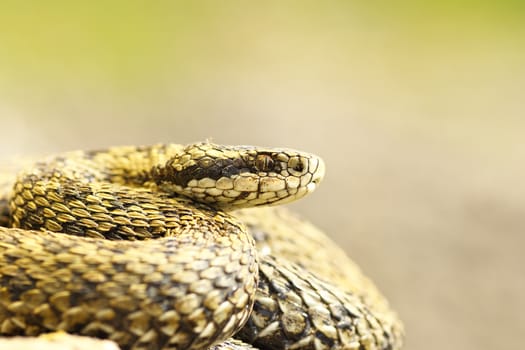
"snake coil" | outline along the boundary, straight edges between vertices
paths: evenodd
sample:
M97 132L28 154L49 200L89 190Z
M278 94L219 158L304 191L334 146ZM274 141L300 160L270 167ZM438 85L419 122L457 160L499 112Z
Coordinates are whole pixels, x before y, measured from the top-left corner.
M324 162L314 155L287 149L270 149L245 146L222 146L209 143L199 143L186 146L173 144L144 147L117 147L106 150L72 152L38 162L18 175L10 191L0 191L0 223L9 223L10 228L0 227L0 334L32 336L57 330L114 340L125 349L203 349L213 346L231 348L250 346L235 340L218 343L234 336L258 347L270 349L398 349L401 345L403 326L376 288L344 254L320 231L286 211L276 208L241 209L291 202L313 192L324 175ZM306 254L296 254L300 248Z

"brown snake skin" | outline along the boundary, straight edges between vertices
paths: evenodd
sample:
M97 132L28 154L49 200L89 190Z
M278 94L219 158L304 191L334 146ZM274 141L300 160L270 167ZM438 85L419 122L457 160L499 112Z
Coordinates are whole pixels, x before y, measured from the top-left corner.
M323 161L312 155L291 150L220 146L208 143L188 145L162 145L147 147L119 147L108 150L70 153L32 165L15 179L11 170L0 177L0 226L0 239L0 334L33 336L55 330L114 340L124 349L246 349L253 346L263 349L400 349L403 336L402 324L374 285L344 253L320 230L283 209L274 207L241 208L289 202L313 191L324 174Z

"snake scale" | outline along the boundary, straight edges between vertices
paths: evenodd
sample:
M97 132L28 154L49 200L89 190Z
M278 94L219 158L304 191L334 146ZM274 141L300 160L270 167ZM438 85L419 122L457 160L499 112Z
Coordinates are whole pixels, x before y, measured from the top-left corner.
M171 144L140 147L116 147L104 150L71 152L41 160L16 175L5 170L0 179L0 336L33 336L58 330L113 340L124 349L246 349L252 347L275 350L282 349L400 349L403 338L402 323L375 286L345 254L320 230L285 209L272 206L298 199L313 191L324 176L324 162L316 156L295 150L236 146L222 146L205 142L186 145Z

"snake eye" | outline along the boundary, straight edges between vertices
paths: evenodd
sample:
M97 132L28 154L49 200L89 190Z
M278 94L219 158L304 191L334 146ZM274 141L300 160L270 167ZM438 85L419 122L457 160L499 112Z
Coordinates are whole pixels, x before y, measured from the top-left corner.
M272 158L268 155L260 154L262 155L257 155L256 159L255 160L255 167L260 171L267 172L273 170L274 164L274 162Z

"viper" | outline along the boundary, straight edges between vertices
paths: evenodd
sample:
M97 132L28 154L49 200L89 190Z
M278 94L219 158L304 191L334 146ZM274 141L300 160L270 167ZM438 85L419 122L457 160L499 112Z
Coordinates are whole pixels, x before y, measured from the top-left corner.
M30 336L59 331L113 340L125 349L204 349L209 347L279 349L400 349L403 338L403 325L377 288L328 236L311 224L285 209L275 206L299 199L316 189L325 173L325 163L316 155L289 149L218 145L205 142L186 145L172 144L138 147L116 147L102 150L69 152L37 161L15 175L6 171L0 176L0 263L0 334Z

